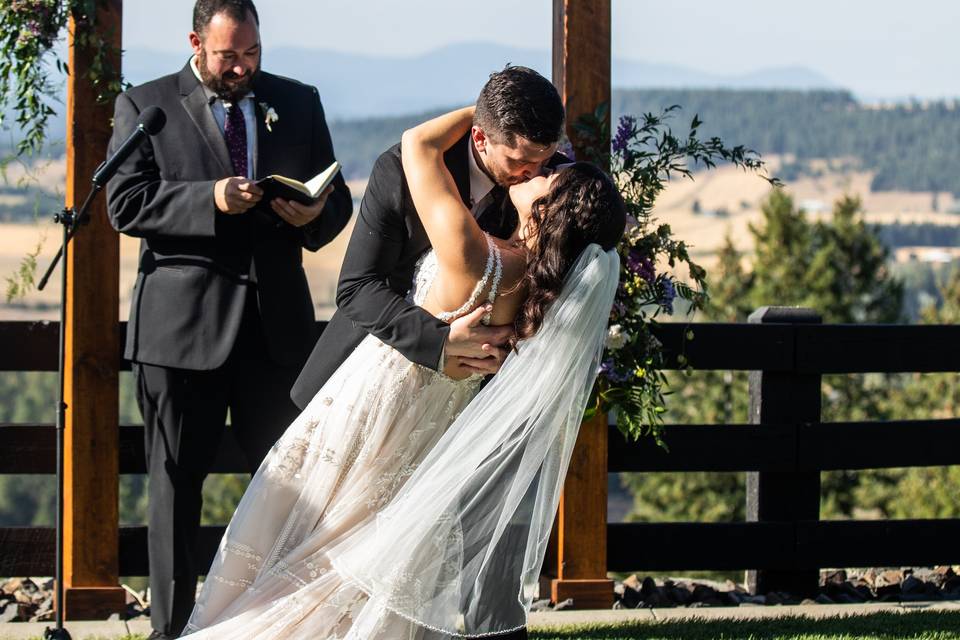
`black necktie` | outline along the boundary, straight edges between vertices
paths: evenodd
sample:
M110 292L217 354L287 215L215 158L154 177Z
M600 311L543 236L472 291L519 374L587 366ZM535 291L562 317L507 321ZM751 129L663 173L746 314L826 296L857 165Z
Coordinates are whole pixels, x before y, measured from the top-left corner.
M496 184L490 193L490 201L486 208L477 215L478 224L485 231L499 237L508 237L517 223L509 224L508 209L512 210L506 195L506 188ZM509 226L509 231L505 228Z

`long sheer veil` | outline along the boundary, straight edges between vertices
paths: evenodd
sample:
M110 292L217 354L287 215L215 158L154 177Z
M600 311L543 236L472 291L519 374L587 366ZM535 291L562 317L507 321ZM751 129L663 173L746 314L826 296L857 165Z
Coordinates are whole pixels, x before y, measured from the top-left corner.
M567 277L561 293L549 309L540 331L507 358L500 372L465 409L393 500L371 523L327 553L336 571L389 611L428 629L455 636L476 637L523 628L535 590L566 472L603 349L608 317L618 283L619 259L615 251L604 252L598 245L590 245L578 258Z

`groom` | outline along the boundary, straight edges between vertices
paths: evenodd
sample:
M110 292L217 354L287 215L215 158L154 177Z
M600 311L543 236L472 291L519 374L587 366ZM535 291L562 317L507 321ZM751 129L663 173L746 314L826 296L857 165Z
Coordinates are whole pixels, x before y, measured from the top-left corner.
M486 375L496 373L506 355L506 343L513 332L512 326L490 327L478 326L482 308L447 325L405 298L411 287L416 260L431 246L411 200L402 169L399 144L379 156L369 180L342 267L337 294L338 309L319 340L291 392L294 403L303 408L369 332L396 349L411 361L437 371L456 361ZM540 174L544 166L568 161L556 151L564 120L564 106L553 84L534 71L524 67L510 67L491 75L478 97L473 128L445 154L445 161L465 205L471 208L482 229L502 238L510 237L519 221L507 195L505 188ZM503 640L527 638L526 630L500 636Z
M493 327L478 326L482 309L446 324L404 298L411 288L415 262L431 245L413 205L402 170L399 145L395 145L378 157L370 177L340 274L337 296L338 309L322 334L292 390L291 397L302 410L368 333L396 349L411 361L437 371L456 361L486 375L496 373L507 353L506 343L513 331L511 326ZM509 238L519 221L507 195L507 187L537 176L544 167L568 161L556 151L563 127L564 108L557 90L546 78L526 67L511 66L492 74L478 97L473 128L445 154L445 163L466 206L470 207L482 228L495 236Z

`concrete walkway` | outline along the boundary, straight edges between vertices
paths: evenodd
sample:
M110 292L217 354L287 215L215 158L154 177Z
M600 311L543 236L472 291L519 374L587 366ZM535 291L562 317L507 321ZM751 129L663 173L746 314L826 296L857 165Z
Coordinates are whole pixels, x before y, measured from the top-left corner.
M951 611L960 612L960 602L956 601L941 602L887 603L874 603L859 605L832 605L756 606L648 609L636 610L606 610L539 612L530 615L530 629L565 625L588 624L612 624L626 622L655 622L689 620L693 619L758 620L794 616L804 616L816 619L844 615L862 615L881 612L934 611ZM151 630L149 620L125 621L94 621L70 622L65 625L73 640L111 640L131 634L149 635ZM0 623L0 640L22 640L42 638L45 629L52 625L48 623Z

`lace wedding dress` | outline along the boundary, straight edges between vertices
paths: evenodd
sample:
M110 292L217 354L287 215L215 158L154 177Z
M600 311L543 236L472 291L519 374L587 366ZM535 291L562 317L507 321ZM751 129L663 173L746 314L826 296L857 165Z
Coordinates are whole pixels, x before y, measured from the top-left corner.
M370 640L440 639L497 635L525 625L569 459L601 355L619 267L617 255L590 244L577 261L537 335L523 343L479 395L480 378L457 381L415 364L370 335L361 343L275 445L252 480L226 532L185 631L192 638L311 638ZM492 302L499 285L502 259L490 239L486 272L466 304L441 318L448 320L473 310L484 291ZM412 300L421 305L437 273L436 256L428 251L418 266Z

